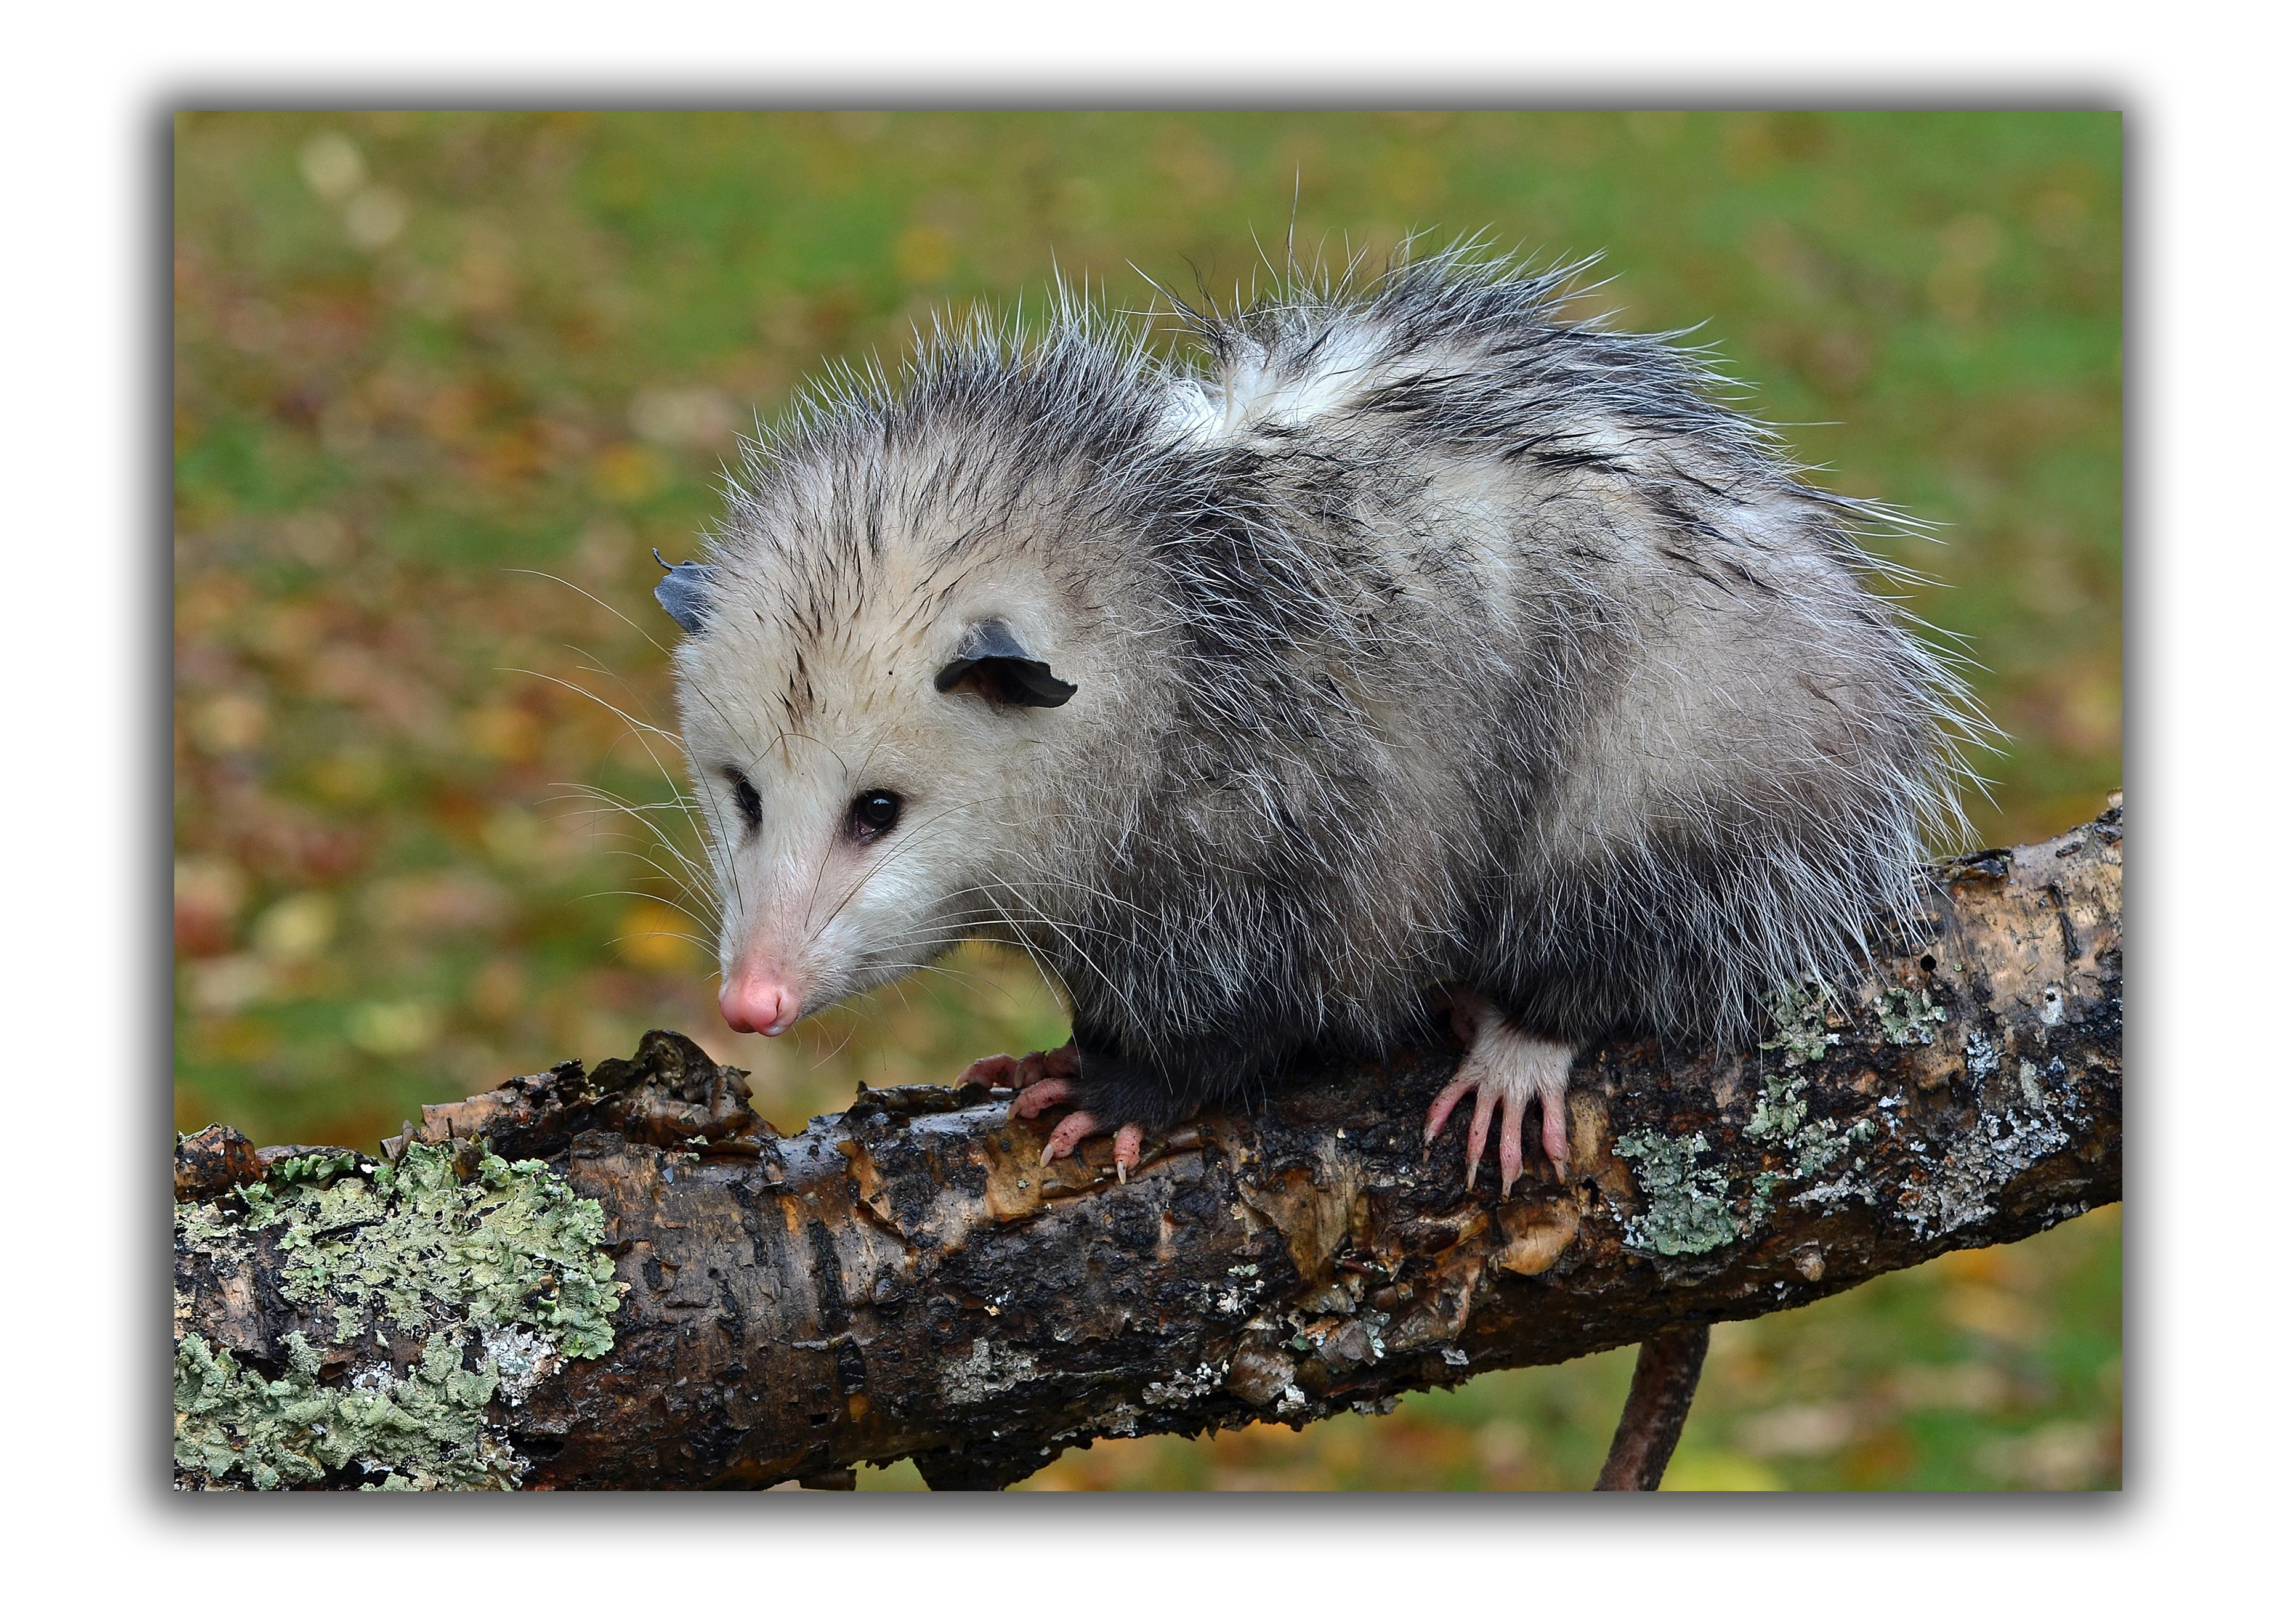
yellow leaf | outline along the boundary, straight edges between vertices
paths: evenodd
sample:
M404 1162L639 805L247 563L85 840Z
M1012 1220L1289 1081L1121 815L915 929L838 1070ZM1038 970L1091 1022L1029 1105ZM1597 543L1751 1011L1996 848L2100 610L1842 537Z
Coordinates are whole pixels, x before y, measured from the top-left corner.
M622 960L638 968L652 971L669 971L695 968L707 957L706 941L694 922L673 908L652 900L636 904L622 918L615 947Z

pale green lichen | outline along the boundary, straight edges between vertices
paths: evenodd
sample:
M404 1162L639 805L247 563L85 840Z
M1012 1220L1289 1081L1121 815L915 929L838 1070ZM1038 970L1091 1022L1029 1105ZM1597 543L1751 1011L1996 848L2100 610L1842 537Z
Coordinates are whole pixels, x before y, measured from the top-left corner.
M290 1302L333 1319L339 1341L371 1324L386 1320L408 1332L439 1327L441 1309L459 1322L480 1327L525 1325L542 1330L569 1357L598 1357L612 1345L609 1317L619 1302L610 1262L597 1252L605 1230L598 1204L578 1196L538 1159L511 1162L485 1152L469 1182L458 1177L453 1147L417 1145L397 1164L379 1164L372 1174L343 1173L332 1183L260 1183L242 1187L248 1229L274 1228L287 1261L280 1287Z
M351 1151L337 1148L324 1148L287 1157L267 1166L265 1180L273 1187L293 1186L323 1186L336 1177L376 1165Z
M1849 1155L1854 1147L1874 1140L1878 1131L1871 1120L1862 1118L1844 1130L1832 1119L1813 1119L1801 1093L1808 1088L1806 1076L1766 1076L1765 1088L1743 1130L1749 1140L1783 1149L1792 1161L1791 1171L1763 1172L1753 1179L1751 1221L1757 1228L1767 1216L1775 1190L1789 1179L1810 1179ZM1852 1166L1862 1167L1862 1159L1856 1159Z
M1931 1026L1948 1018L1948 1010L1933 1004L1926 987L1918 994L1899 986L1885 989L1873 1002L1885 1039L1893 1045L1931 1044L1935 1037Z
M1660 1255L1693 1255L1714 1250L1736 1238L1738 1233L1720 1174L1699 1171L1694 1160L1708 1148L1703 1135L1673 1138L1651 1131L1624 1135L1612 1144L1615 1154L1636 1163L1636 1181L1647 1204L1642 1214L1628 1221L1625 1233L1628 1245Z
M1826 996L1823 987L1798 984L1783 987L1767 998L1764 1005L1773 1019L1776 1035L1759 1043L1761 1050L1782 1049L1788 1067L1823 1059L1829 1046L1839 1044L1840 1035L1826 1031Z
M1764 1089L1743 1130L1747 1138L1773 1144L1791 1139L1799 1130L1808 1114L1807 1104L1799 1094L1808 1086L1806 1076L1796 1075L1789 1079L1779 1076L1766 1076Z
M489 1358L475 1372L463 1366L461 1346L441 1331L431 1335L417 1362L401 1377L378 1364L348 1387L327 1384L319 1378L324 1354L297 1332L286 1336L287 1371L271 1381L193 1335L178 1343L176 1364L176 1463L197 1482L218 1483L236 1472L259 1491L310 1483L357 1464L366 1474L383 1475L375 1490L513 1489L527 1464L488 1425L486 1410L499 1378Z
M179 1204L176 1220L184 1252L210 1255L219 1269L243 1261L255 1234L272 1236L280 1261L280 1295L355 1354L383 1344L386 1327L426 1336L422 1356L404 1376L373 1360L345 1387L318 1381L323 1353L297 1331L285 1337L287 1372L274 1381L188 1335L177 1350L177 1462L193 1483L237 1473L259 1488L307 1483L355 1462L388 1489L513 1484L522 1464L487 1413L491 1401L514 1405L547 1368L568 1358L600 1357L613 1344L610 1319L622 1294L603 1253L603 1212L538 1161L507 1162L481 1148L414 1145L396 1164L342 1153L308 1153L272 1165L265 1181L240 1187L237 1215L215 1202ZM463 1352L476 1349L477 1368L465 1367Z
M235 1257L245 1243L236 1216L226 1214L216 1202L177 1204L176 1210L176 1228L183 1249Z

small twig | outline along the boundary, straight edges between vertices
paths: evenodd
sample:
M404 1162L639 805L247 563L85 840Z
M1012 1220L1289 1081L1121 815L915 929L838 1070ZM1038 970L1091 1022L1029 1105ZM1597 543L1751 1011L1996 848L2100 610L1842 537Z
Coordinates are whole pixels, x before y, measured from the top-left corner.
M1667 1331L1642 1343L1627 1401L1607 1458L1595 1486L1595 1491L1649 1491L1657 1490L1677 1442L1697 1388L1710 1340L1710 1325L1697 1324Z

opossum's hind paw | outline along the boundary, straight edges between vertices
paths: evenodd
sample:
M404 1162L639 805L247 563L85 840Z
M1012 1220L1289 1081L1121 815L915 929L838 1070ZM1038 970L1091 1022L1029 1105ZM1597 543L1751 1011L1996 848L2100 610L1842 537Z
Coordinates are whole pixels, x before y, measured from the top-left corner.
M1456 1074L1430 1105L1424 1140L1431 1148L1456 1106L1472 1090L1476 1107L1466 1141L1466 1185L1471 1188L1496 1118L1502 1195L1507 1194L1523 1171L1523 1124L1534 1103L1540 1108L1540 1145L1560 1179L1567 1175L1565 1094L1575 1046L1528 1034L1501 1021L1487 1006L1476 1003L1470 1047ZM1455 1018L1467 1010L1455 1007Z
M1532 1101L1539 1101L1542 1112L1542 1144L1559 1177L1562 1177L1567 1147L1563 1138L1562 1098L1525 1097L1510 1089L1464 1077L1464 1073L1449 1083L1431 1106L1424 1143L1431 1148L1456 1105L1472 1089L1477 1096L1467 1138L1465 1185L1472 1189L1496 1119L1498 1125L1498 1157L1502 1195L1508 1194L1524 1170L1522 1128Z
M960 1074L957 1082L1021 1090L1047 1078L1074 1079L1081 1071L1074 1041L1049 1052L1031 1052L1018 1058L1004 1054L980 1058Z
M1048 1164L1070 1155L1082 1141L1102 1129L1096 1115L1081 1110L1064 1118L1054 1130L1044 1148L1042 1162ZM1127 1181L1130 1172L1139 1162L1144 1139L1144 1126L1134 1121L1119 1126L1113 1136L1113 1154L1119 1183ZM1019 1115L1019 1102L1014 1108Z

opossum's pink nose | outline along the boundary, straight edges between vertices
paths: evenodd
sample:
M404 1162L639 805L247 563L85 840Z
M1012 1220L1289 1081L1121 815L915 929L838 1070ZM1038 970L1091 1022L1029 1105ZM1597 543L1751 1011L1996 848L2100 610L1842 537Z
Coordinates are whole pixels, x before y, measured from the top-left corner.
M736 1031L778 1035L795 1023L801 1010L801 998L797 990L776 966L743 964L722 984L718 998L721 1012L729 1026Z

